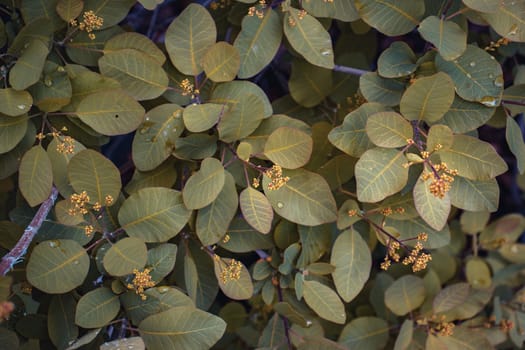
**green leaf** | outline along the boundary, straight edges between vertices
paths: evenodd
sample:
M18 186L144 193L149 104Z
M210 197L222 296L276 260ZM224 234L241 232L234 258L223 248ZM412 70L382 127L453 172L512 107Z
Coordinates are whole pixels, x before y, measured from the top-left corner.
M273 9L264 10L264 18L258 18L258 16L244 16L242 23L242 27L233 44L240 54L240 68L237 76L242 79L250 78L258 73L271 62L277 51L281 43L282 37L282 25L278 14Z
M208 11L201 5L193 3L185 8L172 22L167 29L165 36L166 49L173 65L183 74L195 76L201 73L203 69L202 62L207 50L215 44L217 33L215 22Z
M264 191L272 206L276 213L290 221L308 226L313 226L336 221L337 217L337 210L335 201L330 189L324 178L317 174L301 169L284 171L283 176L288 176L290 179L287 183L277 190L268 190L269 177L264 176L263 181Z
M377 202L399 191L406 185L408 178L408 169L403 166L406 159L401 151L394 149L373 148L365 152L355 165L355 175L357 183L357 195L359 200L363 202Z
M47 148L47 153L51 162L53 177L53 182L63 197L66 198L75 192L70 184L68 176L68 171L67 167L70 160L76 154L85 149L85 148L82 144L75 140L73 142L73 146L72 153L62 153L58 151L58 146L60 142L59 138L54 138L49 144Z
M54 294L61 294L66 293L76 288L82 284L87 275L89 269L90 259L83 247L73 240L52 240L42 242L35 247L31 253L26 270L27 279L31 285L47 293Z
M274 303L273 308L276 312L284 317L288 318L291 322L305 328L309 327L313 321L308 320L288 303L286 302L279 302L275 304Z
M410 47L405 42L399 41L391 43L390 47L382 52L378 59L378 74L385 78L397 78L410 75L417 69L416 60L416 56Z
M33 123L28 123L26 132L22 139L13 149L6 153L0 154L0 164L2 164L2 167L0 167L0 179L4 179L15 173L19 170L19 165L24 154L33 146L35 139L36 132L35 127Z
M442 347L446 348L448 350L489 350L494 349L494 345L490 341L484 334L478 331L473 330L466 326L462 326L458 327L455 327L452 335L448 336L436 336Z
M23 90L34 84L39 80L44 67L45 61L49 52L47 45L41 40L36 39L30 41L19 58L9 72L9 84L16 90Z
M53 343L57 348L64 349L69 345L69 342L75 340L78 336L79 331L74 321L74 316L77 302L76 301L72 294L64 294L60 295L56 295L52 297L49 307L48 316L48 328L49 336Z
M448 245L451 240L451 233L447 224L443 229L439 231L432 228L421 218L419 216L404 220L398 220L387 218L385 221L385 226L394 227L400 234L399 240L408 240L407 244L412 245L416 243L414 241L410 242L410 238L416 237L420 233L425 231L428 235L428 241L423 244L426 249L436 249Z
M95 328L102 327L106 325L117 316L120 308L120 304L118 295L113 294L109 288L102 287L93 290L82 296L78 302L75 315L75 323L81 327L86 328Z
M305 269L311 264L319 260L330 248L333 226L329 224L323 224L325 225L311 226L298 225L299 241L301 247L301 251L296 263L296 268ZM292 234L292 239L296 236Z
M56 11L60 18L66 22L70 22L72 20L76 18L81 14L84 4L83 0L58 0L56 6Z
M212 203L217 197L223 188L225 180L225 173L224 168L221 162L214 158L207 158L202 161L200 170L191 176L186 183L182 192L185 206L190 209L200 209Z
M385 290L385 302L387 307L396 315L403 316L421 306L425 298L425 289L423 281L421 278L411 275L405 275L398 279Z
M419 20L423 17L425 10L425 6L424 2L407 2L403 0L386 0L382 1L370 0L360 0L356 2L356 8L363 21L380 32L389 36L396 36L405 34L411 31L415 26L419 24Z
M171 154L173 147L173 140L180 136L184 130L184 126L182 116L182 108L175 104L160 104L148 111L145 116L144 121L135 134L132 145L132 156L134 163L138 170L143 171L149 171L154 169L166 160Z
M26 91L17 91L11 88L0 89L0 113L4 114L12 117L21 115L28 112L32 106L33 100L32 96Z
M69 58L75 63L87 66L98 66L98 61L103 55L103 49L105 44L108 40L116 35L121 34L124 30L119 26L114 26L96 32L96 37L94 40L89 37L87 32L83 31L77 32L75 36L70 41L66 47L66 52Z
M72 85L67 73L64 68L51 61L46 61L42 74L43 78L29 88L29 91L33 97L33 103L41 110L47 112L54 112L69 104L72 97Z
M499 105L503 87L502 69L499 63L495 61L494 57L479 47L472 45L467 45L467 49L460 57L453 61L446 61L441 55L437 55L435 62L438 70L447 73L454 83L457 94L462 98L468 101L474 101L479 102L487 106L492 107Z
M488 22L493 29L501 36L517 42L525 42L525 3L518 1L513 1L511 2L497 2L498 6L496 11L489 13L483 13L482 16L484 20Z
M334 57L330 35L320 22L314 17L308 14L304 15L297 9L289 7L287 12L283 21L284 33L290 44L293 48L311 64L329 69L334 68Z
M134 269L141 270L146 264L148 253L145 242L138 238L128 237L120 240L112 246L104 255L103 262L104 268L110 275L119 277L127 275L132 273Z
M130 132L136 130L142 121L145 113L144 108L133 98L121 90L115 90L111 91L102 91L91 94L84 98L79 104L75 114L85 123L101 134L112 136L115 135L125 134Z
M120 89L120 84L113 79L109 78L88 70L75 73L69 72L72 66L66 66L66 70L70 76L72 92L70 103L61 110L69 112L73 112L77 110L79 104L85 97L97 92L110 91Z
M474 10L481 12L487 12L491 13L497 11L500 1L498 0L463 0L463 3L468 7Z
M57 0L46 1L32 0L26 0L20 4L20 11L22 14L23 19L25 23L30 23L39 18L43 18L52 23L55 28L59 27L63 23L57 14L55 10L57 4Z
M23 138L26 133L28 125L28 116L13 117L9 117L0 115L0 154L5 153L12 150Z
M407 145L407 140L412 139L413 133L411 124L399 114L395 112L380 112L372 115L368 118L366 126L366 131L369 138L375 145L387 148L395 148L405 146Z
M238 205L238 197L233 176L228 172L224 172L225 175L223 188L212 203L198 211L197 217L195 225L196 234L203 245L211 245L217 243L226 233L231 222L237 211Z
M512 116L525 112L525 106L523 106L521 101L525 100L525 84L518 84L515 79L514 85L510 86L505 89L503 93L502 98L505 108L509 113Z
M386 321L377 317L359 317L354 319L348 324L344 328L339 336L338 343L343 345L350 349L362 349L379 350L384 349L389 339L389 327Z
M160 65L164 64L166 60L164 53L159 49L155 43L146 36L135 32L127 32L120 34L113 37L107 41L104 47L104 52L116 51L124 49L134 49L150 57Z
M307 1L302 4L303 7L307 12L316 17L325 17L337 19L346 22L355 21L359 19L359 15L357 11L353 2L341 1L325 1L327 2L321 1Z
M245 94L240 96L238 102L231 106L228 111L224 113L220 119L217 127L220 139L225 142L233 142L241 139L249 135L256 130L264 117L264 102L254 94Z
M160 281L170 273L171 273L174 267L176 261L177 249L177 245L169 243L165 243L149 250L148 249L147 258L147 266L152 269L150 273L153 281Z
M126 199L120 208L118 215L118 221L129 236L142 239L146 242L164 242L177 235L186 224L192 212L184 206L181 193L178 191L166 188L156 187L149 187L138 191Z
M231 299L238 300L246 300L252 298L254 290L250 274L246 267L238 260L227 258L222 258L217 255L213 257L215 275L217 279L219 287L224 294ZM235 271L238 268L239 270L236 274ZM232 269L233 271L234 276L232 276Z
M182 159L202 159L207 158L212 156L216 153L217 147L217 135L199 134L191 134L186 137L180 137L175 140L175 149L172 154L176 157Z
M473 137L464 135L454 135L453 146L449 149L439 151L440 159L447 164L448 168L457 170L460 176L473 180L489 180L507 171L507 166L503 159L498 155L493 146L488 143Z
M405 90L405 84L398 80L382 78L375 72L370 72L361 75L359 82L360 91L365 99L370 102L375 102L380 103L385 106L394 106L398 105Z
M34 207L47 199L51 191L53 178L51 162L45 150L39 145L33 147L24 154L20 163L19 174L19 187L22 194L30 206Z
M452 146L453 138L453 133L451 129L447 126L438 124L433 126L429 129L428 134L426 145L427 152L432 152L439 149L447 149Z
M479 289L486 289L491 287L492 283L491 272L489 267L487 263L484 259L477 257L472 257L467 260L465 266L465 274L467 282L474 288Z
M204 310L208 309L214 302L219 290L218 283L214 270L214 265L213 260L209 258L208 254L204 252L195 244L191 244L185 249L182 248L178 250L185 253L183 260L184 264L184 284L189 295L197 307Z
M452 104L439 123L449 126L452 131L456 133L465 133L476 129L484 124L489 120L496 110L495 108L487 107L478 103L466 101L456 95Z
M257 100L263 103L264 107L264 110L262 118L270 117L273 113L272 106L267 95L260 87L253 83L248 81L241 81L237 80L230 82L220 84L213 90L211 102L219 104L226 104L231 112L236 110L239 104L245 104L244 100L248 98L249 95L255 95ZM240 111L235 111L235 116L231 119L237 121L242 120ZM258 115L256 119L260 118ZM243 108L247 108L244 105Z
M259 232L266 234L266 233L270 232L274 215L274 213L270 202L264 194L251 187L247 187L240 193L239 200L240 208L244 218L249 225Z
M460 176L456 176L449 192L451 204L458 208L471 211L485 211L494 212L498 209L498 205L500 196L500 190L496 179L485 180L481 181L468 179Z
M521 129L516 121L512 118L507 116L506 131L506 139L510 149L516 158L517 162L518 169L520 174L524 174L525 170L525 144L523 140L523 135Z
M171 188L175 184L177 177L177 172L175 166L175 158L170 158L152 171L147 172L143 172L136 170L135 171L132 178L125 188L125 190L129 195L143 188L152 187L162 187Z
M282 166L287 169L296 169L305 165L310 159L313 148L313 140L309 135L300 130L288 127L280 127L270 134L266 142L264 150L264 155L274 163Z
M441 119L448 110L454 99L454 84L448 75L440 72L434 75L417 79L413 84L408 87L401 100L400 105L401 114L409 120L424 120L431 123Z
M395 341L394 350L403 350L407 349L410 345L413 339L414 326L414 322L413 321L409 319L405 319L402 324L400 329L399 334Z
M448 61L453 60L461 56L466 49L467 41L467 33L457 24L452 21L441 19L435 16L429 16L420 23L418 30L422 37L434 45L444 60Z
M78 349L93 342L93 340L97 338L97 337L101 331L101 328L100 328L89 331L82 336L73 341L69 343L69 347L66 348L66 350L73 350Z
M183 116L184 123L187 129L192 132L202 132L207 130L214 126L219 120L223 113L227 111L227 108L223 105L211 103L205 103L203 104L192 104L188 106L184 109Z
M374 145L366 133L366 126L368 118L374 114L385 110L385 107L377 103L365 103L357 109L346 115L343 122L340 126L333 128L328 135L328 140L336 147L347 154L357 158L361 156L365 151L374 147Z
M251 252L257 249L268 249L274 246L271 235L262 234L252 228L244 219L238 217L233 219L228 230L228 234L231 239L227 242L220 241L219 245L225 249L232 252L239 253Z
M168 84L168 77L160 65L152 58L144 53L134 49L122 49L114 51L105 51L104 56L99 59L98 63L100 71L103 75L114 79L120 83L123 89L132 97L138 100L149 100L160 96L166 91Z
M436 230L442 230L446 224L451 208L451 202L450 195L446 192L442 198L438 197L430 192L429 186L431 185L432 178L425 181L422 174L417 181L413 190L413 194L415 206L422 219L431 227Z
M335 323L344 324L346 320L346 315L344 305L339 298L335 291L328 287L316 281L305 280L303 286L303 294L306 304L318 315L322 318Z
M314 107L324 100L324 98L332 91L332 71L328 69L323 68L312 65L302 60L297 59L292 62L292 70L288 85L291 96L296 102L305 107Z
M93 150L82 150L71 158L68 164L68 176L72 187L78 193L85 191L90 198L89 203L93 204L97 202L104 206L106 196L110 196L114 199L111 206L119 196L121 188L121 179L119 170L111 161L98 152Z
M108 28L116 25L124 19L136 1L134 0L84 0L84 11L86 12L92 10L98 17L102 17L104 19L102 29Z
M240 66L240 55L237 49L229 43L221 41L216 43L208 49L202 59L201 64L207 77L214 82L223 82L232 81L238 73Z
M333 245L330 263L335 266L335 270L332 274L337 291L344 301L348 303L356 297L362 289L369 278L372 265L372 260L370 251L366 242L356 230L352 229L343 232L339 235Z
M131 349L140 350L145 350L145 346L144 342L141 337L132 337L128 338L123 338L109 342L106 342L100 346L100 350L119 350L127 348L130 349L131 345ZM158 0L151 0L154 1L160 1ZM144 0L141 1L144 2Z

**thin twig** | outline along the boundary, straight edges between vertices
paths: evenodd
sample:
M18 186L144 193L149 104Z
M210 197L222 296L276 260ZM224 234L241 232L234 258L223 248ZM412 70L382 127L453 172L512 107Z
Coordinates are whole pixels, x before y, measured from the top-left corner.
M58 190L53 186L49 196L42 204L28 226L26 228L22 236L13 249L3 257L0 263L0 272L2 276L8 273L16 263L18 263L25 254L30 244L40 228L43 222L49 213L57 198L58 194Z
M338 65L335 65L333 69L334 71L359 76L360 76L370 72L369 71L356 68Z
M282 315L280 315L281 319L282 319L288 346L289 349L292 350L293 348L289 332L290 327L288 318ZM279 302L283 302L283 297L282 290L280 284L277 284L277 289Z

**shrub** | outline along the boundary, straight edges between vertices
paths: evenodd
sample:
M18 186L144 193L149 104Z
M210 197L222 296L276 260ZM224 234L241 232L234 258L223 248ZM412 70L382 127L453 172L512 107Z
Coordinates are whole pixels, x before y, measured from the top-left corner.
M521 1L286 0L282 1L225 0L181 5L172 1L134 0L4 0L0 2L1 79L0 100L0 244L1 250L0 307L2 348L15 349L248 349L466 349L521 348L525 339L524 246L519 239L525 227L524 211L507 203L518 203L525 169L522 113L525 102L525 3Z

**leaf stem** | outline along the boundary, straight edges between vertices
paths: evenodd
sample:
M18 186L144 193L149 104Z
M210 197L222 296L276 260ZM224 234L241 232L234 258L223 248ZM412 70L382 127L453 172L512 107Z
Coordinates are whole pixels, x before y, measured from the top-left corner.
M289 321L285 316L281 315L280 314L281 319L282 319L285 331L288 347L290 350L294 349L293 348L291 341L289 329L290 328ZM283 302L283 296L281 287L279 283L275 283L277 284L277 289L279 302Z
M356 68L339 65L335 65L333 69L334 71L359 76L360 76L370 72L369 71Z
M53 186L49 196L42 204L28 226L26 228L20 239L10 252L3 257L0 263L0 272L2 276L7 274L8 271L12 269L15 264L19 262L21 258L25 255L30 244L56 201L58 194L57 188Z

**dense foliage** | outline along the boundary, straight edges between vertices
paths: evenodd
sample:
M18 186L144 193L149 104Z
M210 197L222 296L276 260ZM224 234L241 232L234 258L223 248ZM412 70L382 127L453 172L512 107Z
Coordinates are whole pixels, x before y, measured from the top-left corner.
M236 0L190 2L149 0L0 0L0 223L0 318L0 348L5 349L266 349L521 349L525 340L525 245L519 241L525 226L520 187L525 183L525 149L521 111L525 111L525 2L505 0Z

